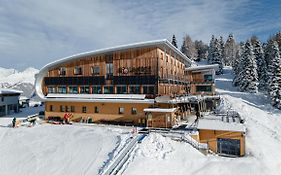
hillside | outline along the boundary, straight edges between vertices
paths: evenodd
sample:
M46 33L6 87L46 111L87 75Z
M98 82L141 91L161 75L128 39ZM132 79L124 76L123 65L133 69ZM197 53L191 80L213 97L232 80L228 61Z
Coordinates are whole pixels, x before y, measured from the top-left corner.
M237 175L238 174L245 175L249 174L262 175L266 174L275 175L281 174L281 154L280 150L281 140L281 112L271 106L266 97L262 93L254 94L239 92L232 85L232 77L231 68L225 68L225 74L216 78L217 92L224 100L224 107L226 110L230 108L239 112L246 120L245 124L247 128L246 139L246 156L234 159L210 155L206 156L202 154L188 144L180 143L164 137L158 134L151 134L136 151L124 174L159 174L163 175L167 174L194 174L198 175L211 174Z
M3 88L9 88L21 90L24 92L23 95L28 97L32 97L34 94L34 86L35 78L34 76L39 70L30 67L21 72L14 69L9 69L1 68L0 66L0 87Z

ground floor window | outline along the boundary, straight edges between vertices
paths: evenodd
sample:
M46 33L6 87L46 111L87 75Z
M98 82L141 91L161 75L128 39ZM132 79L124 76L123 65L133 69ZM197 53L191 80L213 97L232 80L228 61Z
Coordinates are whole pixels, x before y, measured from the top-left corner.
M155 87L153 86L143 86L143 94L154 94L155 92Z
M97 86L92 86L92 93L95 94L101 94L102 93L101 88L101 86L99 85L95 85Z
M140 94L140 86L138 85L131 85L130 88L130 92L128 93L133 94Z
M71 112L75 112L75 106L71 106Z
M134 107L132 107L131 111L131 115L132 113L133 115L137 114L137 109Z
M219 138L217 140L217 147L218 153L232 155L240 156L240 140L236 139Z
M60 108L60 112L65 112L65 106L61 105Z
M199 92L212 92L212 87L210 86L196 86L196 91Z
M95 113L99 113L99 108L96 106L95 105L94 111Z
M87 108L88 107L84 106L82 108L82 113L86 113L87 112Z
M123 107L119 107L119 114L124 114L124 108Z
M127 94L127 86L125 85L121 86L117 86L117 94Z
M104 94L113 94L114 93L113 90L113 86L104 86Z
M51 106L49 107L51 112L54 111L54 106L53 105L49 105Z

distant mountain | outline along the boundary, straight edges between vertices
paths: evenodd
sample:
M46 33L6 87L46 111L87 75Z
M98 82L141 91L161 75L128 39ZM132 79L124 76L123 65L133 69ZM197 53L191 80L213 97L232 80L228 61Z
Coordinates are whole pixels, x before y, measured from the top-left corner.
M0 67L0 87L3 88L8 88L17 89L23 91L23 96L29 97L29 98L34 96L35 94L34 84L35 80L35 74L39 72L39 70L34 68L30 67L21 72L17 70L13 69L9 69L3 68Z

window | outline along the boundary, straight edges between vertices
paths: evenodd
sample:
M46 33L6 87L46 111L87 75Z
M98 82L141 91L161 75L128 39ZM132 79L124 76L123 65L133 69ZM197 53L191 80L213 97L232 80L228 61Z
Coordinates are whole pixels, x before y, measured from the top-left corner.
M161 56L160 56L163 61L164 56L163 58L163 53L161 51Z
M113 86L104 86L104 94L113 94Z
M56 93L56 88L53 86L48 86L48 93Z
M1 101L3 102L4 101L4 97L1 97Z
M87 110L86 106L83 106L82 109L82 113L86 113L87 111Z
M65 106L66 112L70 112L70 106Z
M59 70L59 75L64 76L66 75L66 68L65 67L61 67Z
M199 92L212 92L212 87L210 86L196 86L196 91Z
M117 86L117 94L127 94L127 86L125 85L121 86Z
M155 87L153 86L143 86L143 94L154 94L155 92Z
M74 70L74 75L82 75L82 67L75 67Z
M50 110L51 112L54 111L54 106L52 105L50 105Z
M111 79L113 76L113 63L106 63L106 77L107 79Z
M75 112L75 106L71 106L71 112Z
M138 85L131 85L130 88L130 94L140 94L140 86Z
M207 81L212 81L213 79L212 75L208 74L204 75L204 80Z
M100 67L98 66L95 66L91 67L91 74L94 75L99 75L100 73Z
M66 92L66 86L59 86L58 89L58 93L62 94L66 94L67 90Z
M81 86L80 89L80 93L83 94L89 94L90 93L89 88L89 86Z
M77 94L78 92L78 87L76 86L69 86L69 93L72 94Z
M119 114L124 114L124 108L123 107L119 107Z
M101 94L102 90L101 92L101 86L99 85L95 85L97 86L92 86L92 93L95 94Z
M60 112L65 112L65 106L61 105L60 108Z
M132 106L131 113L133 115L137 114L137 109L133 107Z
M166 56L166 62L168 62L168 56Z
M94 111L95 113L99 113L99 108L96 106L95 105Z

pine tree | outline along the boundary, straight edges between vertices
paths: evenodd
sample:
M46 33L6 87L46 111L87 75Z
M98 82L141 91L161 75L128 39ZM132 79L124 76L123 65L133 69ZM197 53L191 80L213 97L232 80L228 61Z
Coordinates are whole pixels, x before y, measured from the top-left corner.
M252 37L251 40L251 42L253 46L253 50L257 65L257 69L259 84L258 88L260 89L258 90L264 91L266 89L267 75L267 67L265 59L264 54L263 48L261 43L258 39L257 37Z
M239 77L239 73L240 73L242 69L241 66L243 66L239 63L241 63L242 54L244 51L244 45L246 45L242 42L241 41L237 49L236 50L235 58L233 62L232 60L232 65L234 73L233 84L235 86L239 86L240 81Z
M214 46L215 38L213 34L209 44L208 55L207 59L208 57L208 62L210 63L213 58L212 58L214 50Z
M177 43L177 41L175 35L173 35L172 40L172 44L177 48L178 48Z
M223 69L222 56L221 45L218 39L215 39L213 47L213 52L209 54L212 54L211 58L212 58L209 62L212 64L217 64L219 65L219 69L216 72L216 74L221 74L223 73Z
M237 49L233 34L229 34L229 35L224 47L224 61L223 61L226 66L231 66L235 59L236 55L236 49Z
M224 43L223 38L221 35L219 39L220 50L221 54L220 53L221 56L223 65L225 65L224 62L224 56L225 58L224 51Z
M207 52L208 48L208 46L200 40L201 41L195 40L195 47L197 51L197 56L198 54L197 60L194 61L200 61L202 59L206 59Z
M239 86L240 91L244 91L253 93L257 92L258 88L258 80L257 67L254 54L253 52L253 48L250 42L251 41L247 41L245 45L244 52L243 51L242 57L240 63L241 64L240 69L241 71L238 76L238 80L240 81Z
M278 107L276 108L281 109L281 59L280 57L278 45L276 41L273 42L268 44L270 52L271 61L268 67L268 93L270 97L272 105L275 107Z

